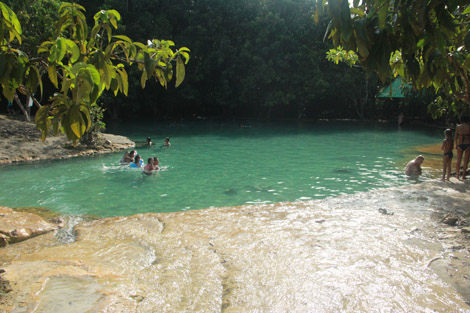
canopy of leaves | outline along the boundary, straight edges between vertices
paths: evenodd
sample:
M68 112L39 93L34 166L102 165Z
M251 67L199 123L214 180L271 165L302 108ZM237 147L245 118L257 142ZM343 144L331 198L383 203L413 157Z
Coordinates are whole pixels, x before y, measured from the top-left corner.
M408 1L394 0L355 0L351 8L347 0L316 0L316 8L315 17L318 23L322 12L326 13L331 20L326 33L336 47L341 45L347 50L352 50L358 55L360 64L370 71L376 71L383 82L399 75L411 83L415 89L431 88L450 96L457 114L467 113L470 106L470 3L466 0L427 0L423 1L413 0ZM463 110L459 102L466 104Z
M128 75L124 64L136 64L141 73L141 84L143 88L147 80L153 78L166 88L169 82L176 75L176 87L181 84L185 75L185 65L189 60L189 49L184 47L174 51L173 41L150 39L146 44L132 41L129 37L122 35L113 35L113 30L117 28L121 17L117 10L102 10L94 15L94 27L90 30L87 25L84 8L76 3L63 2L58 9L58 19L54 28L54 36L49 40L42 42L37 50L38 56L33 59L17 48L21 46L23 38L21 25L15 13L4 3L0 2L1 17L0 22L0 80L4 96L12 101L17 91L31 96L39 87L42 94L42 72L47 72L49 79L58 90L50 100L50 104L42 106L36 114L36 125L42 132L43 141L52 129L56 133L60 130L66 134L69 140L76 142L91 128L90 108L95 105L104 90L111 90L116 96L119 92L128 95Z

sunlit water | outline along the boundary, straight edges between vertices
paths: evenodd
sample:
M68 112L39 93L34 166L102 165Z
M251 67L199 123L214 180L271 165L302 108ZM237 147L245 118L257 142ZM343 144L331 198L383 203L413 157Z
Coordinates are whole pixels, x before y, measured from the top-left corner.
M409 183L403 174L403 167L408 160L417 154L412 147L436 143L441 140L441 130L427 130L397 129L396 125L349 122L317 122L298 124L254 124L243 127L235 123L192 122L169 125L153 122L110 124L107 132L125 135L136 141L143 141L149 135L157 145L150 147L137 147L138 152L145 161L151 156L158 156L164 170L152 176L145 176L140 171L122 166L119 162L123 152L99 156L12 166L0 168L0 204L11 207L44 206L65 214L91 214L103 216L129 215L142 212L165 212L214 207L316 199L405 184ZM172 148L163 150L160 146L166 136L171 138ZM424 179L433 172L427 170Z

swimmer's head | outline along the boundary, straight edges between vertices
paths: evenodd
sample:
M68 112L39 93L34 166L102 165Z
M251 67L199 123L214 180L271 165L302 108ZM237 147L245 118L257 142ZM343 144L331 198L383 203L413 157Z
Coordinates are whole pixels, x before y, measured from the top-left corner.
M447 138L451 138L452 136L452 130L450 129L446 129L444 132L444 133L446 137Z

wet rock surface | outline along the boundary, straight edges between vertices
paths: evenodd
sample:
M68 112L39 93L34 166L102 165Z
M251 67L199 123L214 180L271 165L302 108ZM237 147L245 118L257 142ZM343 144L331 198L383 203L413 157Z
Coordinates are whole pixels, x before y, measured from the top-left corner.
M46 221L41 217L35 214L24 212L17 212L9 208L4 207L0 207L0 247L9 244L19 242L49 232L56 230L58 227Z
M80 311L137 312L253 312L317 312L360 311L427 312L430 308L437 312L470 312L470 306L465 302L470 300L470 250L468 233L464 231L470 204L468 185L434 182L316 201L222 208L162 214L142 214L80 222L75 228L75 241L62 245L51 233L2 248L0 266L5 269L4 278L10 282L11 290L0 308L7 312L47 312L66 307ZM443 217L451 213L459 217L461 224L453 226L442 223ZM387 212L380 212L378 208L386 208Z
M74 146L68 141L64 135L52 136L51 134L43 143L41 140L41 135L33 123L29 123L22 120L16 120L0 114L0 145L3 147L0 150L0 165L5 164L42 160L51 160L113 152L136 146L134 142L125 137L111 134L99 134L96 142L92 145L80 145Z

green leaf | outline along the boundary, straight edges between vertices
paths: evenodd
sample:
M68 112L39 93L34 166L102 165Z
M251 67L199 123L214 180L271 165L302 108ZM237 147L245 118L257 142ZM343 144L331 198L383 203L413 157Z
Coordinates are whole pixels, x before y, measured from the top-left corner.
M184 63L180 57L178 56L176 63L176 81L175 86L178 87L183 81L185 77L185 68Z
M115 79L114 77L111 81L110 86L110 90L112 90L113 91L115 96L116 96L119 90L118 88L119 88L117 81L116 77Z
M350 39L352 34L352 28L351 15L348 2L347 0L342 0L341 9L341 37L343 42L345 43L349 42Z
M48 59L48 61L52 63L61 61L64 57L66 53L66 39L62 38L57 38L55 42L53 44L50 55Z
M148 80L147 76L147 72L145 70L142 72L141 79L141 86L144 90L146 84L147 78Z
M81 109L81 105L72 105L70 110L69 113L69 125L67 125L73 133L76 138L80 139L87 129L86 126L87 125L84 120L82 114L80 110Z
M107 10L107 14L110 22L116 30L118 28L117 21L118 21L122 18L121 17L118 11L114 10Z
M122 69L118 70L119 75L120 73L122 84L122 91L127 97L128 93L128 76L126 71L123 67Z
M153 59L151 58L150 57L148 53L144 53L144 62L145 70L147 71L147 75L150 77L152 76L155 70L155 63Z
M133 42L134 45L144 50L146 50L148 48L145 44L138 42Z
M80 105L80 111L84 116L86 120L86 125L85 132L89 129L91 128L92 124L92 120L88 106L84 105Z
M6 5L2 2L0 2L0 9L3 17L6 21L8 25L7 28L10 38L10 42L15 38L17 39L20 45L22 41L21 36L22 33L21 26L17 17L15 13Z
M103 74L102 77L105 84L107 90L108 89L109 90L112 78L111 72L114 70L112 66L106 64L101 70Z
M80 51L76 43L71 40L67 39L65 39L65 42L66 46L70 49L68 49L72 54L72 56L70 60L71 63L75 63L78 60L80 56Z
M51 120L49 118L49 112L50 106L48 105L42 105L36 113L35 118L35 122L36 126L41 132L41 140L44 142L50 129L51 124Z
M129 43L132 44L132 40L128 37L124 35L116 35L112 37L119 39L120 39Z
M42 98L43 92L43 85L40 73L37 67L35 66L30 66L30 75L35 75L36 75L37 79L40 89L40 94ZM34 73L32 74L31 73L31 69Z
M354 22L354 30L356 39L356 43L361 59L364 59L368 57L371 44L367 35L365 26L366 22L366 21L365 17L361 19Z
M382 30L384 30L386 26L387 21L388 9L388 4L389 0L380 0L379 3L378 18L379 16L379 28Z
M48 75L50 80L57 89L58 87L58 80L56 66L52 64L50 65L49 65L47 69L48 71Z
M167 88L167 81L164 74L162 70L158 69L155 72L157 80L158 80L163 87Z

